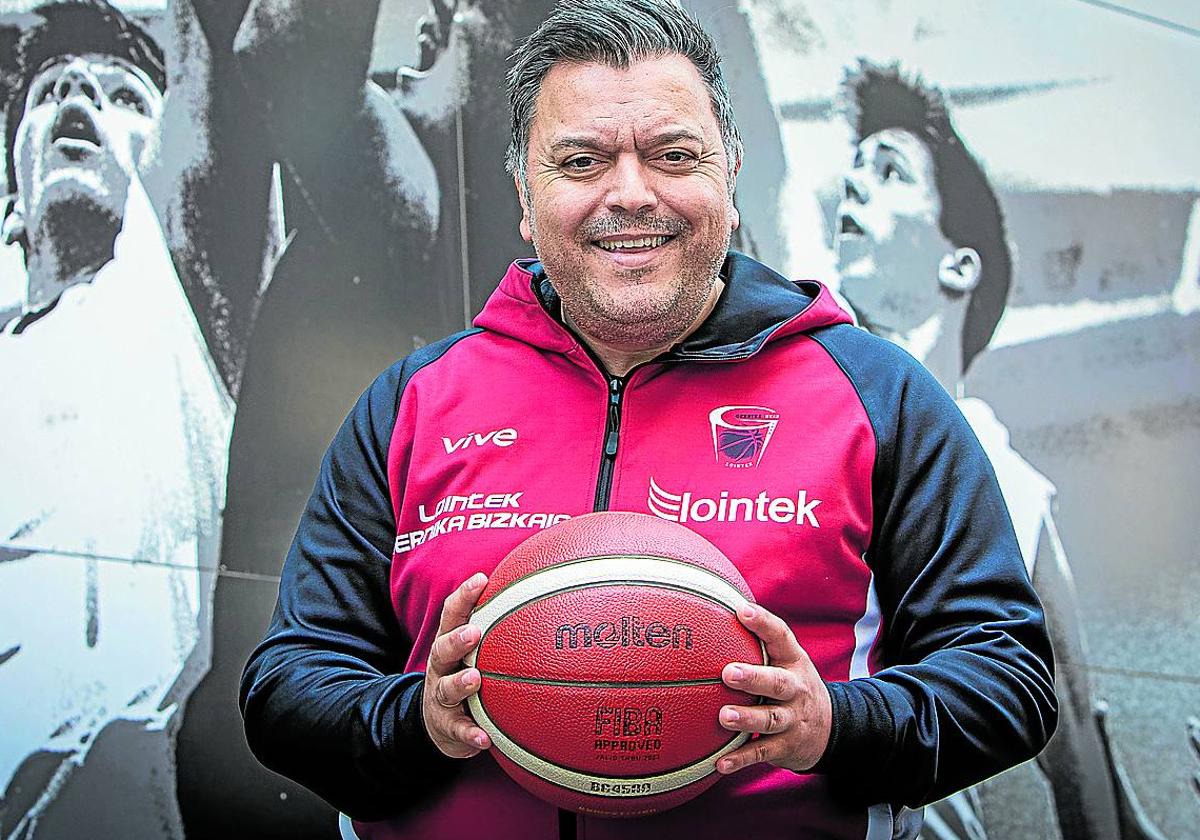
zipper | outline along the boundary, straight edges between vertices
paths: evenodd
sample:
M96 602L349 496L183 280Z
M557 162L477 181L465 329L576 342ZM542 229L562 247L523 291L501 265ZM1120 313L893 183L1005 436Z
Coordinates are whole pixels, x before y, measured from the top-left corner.
M625 378L608 375L608 397L606 411L604 446L594 499L593 512L604 511L608 509L613 474L619 442L619 433L621 402L625 382ZM559 840L577 840L584 817L559 808ZM597 366L604 372L603 364L597 359Z
M619 428L623 390L626 380L621 377L610 377L608 384L608 393L604 445L595 494L593 511L604 511L608 509L613 473L619 442Z

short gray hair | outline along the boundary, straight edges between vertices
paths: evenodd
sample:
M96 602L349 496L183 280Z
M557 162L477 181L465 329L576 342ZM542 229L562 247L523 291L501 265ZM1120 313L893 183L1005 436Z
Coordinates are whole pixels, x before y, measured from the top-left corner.
M720 68L720 56L709 34L674 0L563 0L513 54L507 82L512 134L505 161L506 168L525 184L529 127L535 115L535 103L544 77L556 63L599 63L626 70L634 61L671 54L683 55L693 63L707 89L728 160L730 186L744 147L735 121L731 99Z

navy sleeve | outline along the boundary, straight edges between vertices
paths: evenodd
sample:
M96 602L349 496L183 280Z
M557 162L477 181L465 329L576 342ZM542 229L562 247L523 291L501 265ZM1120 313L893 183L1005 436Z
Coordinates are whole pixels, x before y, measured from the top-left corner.
M375 820L396 814L454 773L458 763L438 752L424 729L421 708L423 673L401 673L411 647L396 621L389 594L390 564L395 525L385 463L403 387L414 371L436 359L460 335L425 348L382 374L359 400L330 445L283 568L278 601L266 637L250 657L243 674L240 701L248 744L260 763L308 787L338 809L357 819Z
M853 381L873 426L877 447L872 490L874 509L873 536L865 559L871 568L882 617L882 668L867 678L829 683L834 718L830 744L814 771L827 774L836 794L850 801L919 807L1035 756L1053 733L1057 719L1052 653L1041 606L1025 569L1007 509L988 459L957 407L936 380L902 349L848 325L814 334Z

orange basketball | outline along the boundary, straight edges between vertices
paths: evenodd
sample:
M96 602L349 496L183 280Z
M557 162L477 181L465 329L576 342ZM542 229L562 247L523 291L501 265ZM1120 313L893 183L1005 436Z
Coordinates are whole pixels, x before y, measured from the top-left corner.
M718 722L718 710L725 704L751 705L757 698L724 686L720 672L729 662L767 662L763 644L736 619L737 607L754 599L738 570L714 545L681 525L643 514L613 512L584 515L543 530L519 545L495 568L470 620L483 631L481 641L468 662L482 672L482 687L468 702L473 717L493 740L492 755L515 781L556 807L603 816L640 816L673 807L699 795L716 781L715 760L745 742L747 735L726 730Z

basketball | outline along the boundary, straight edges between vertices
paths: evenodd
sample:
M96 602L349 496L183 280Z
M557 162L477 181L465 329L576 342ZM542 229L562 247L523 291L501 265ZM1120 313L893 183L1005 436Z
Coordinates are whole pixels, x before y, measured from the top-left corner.
M758 699L723 685L720 671L730 662L767 663L763 644L736 619L737 607L754 599L738 570L716 547L684 526L644 514L605 511L574 518L541 531L514 548L494 570L469 622L482 630L481 640L466 662L482 672L481 688L468 700L471 715L493 740L492 754L509 776L537 796L561 808L598 816L633 817L668 809L697 796L717 781L716 760L744 743L749 735L723 729L717 718L724 704L750 705Z

